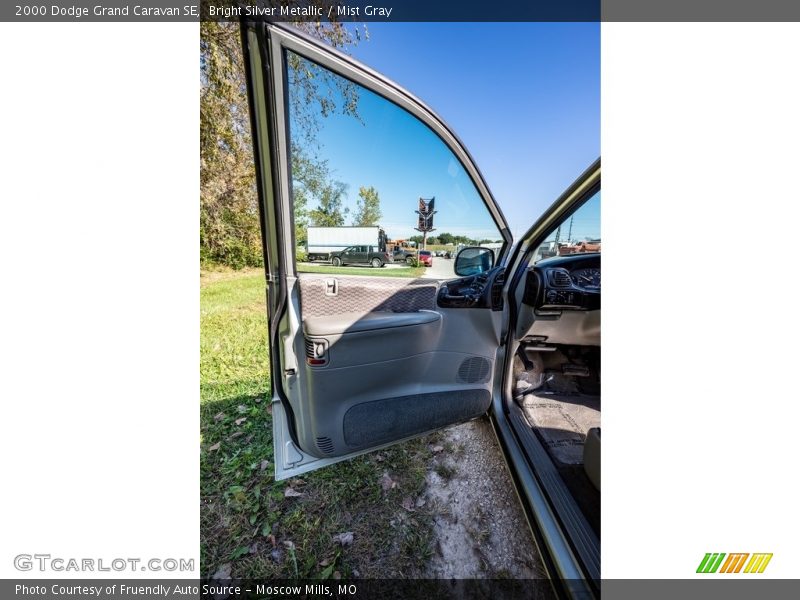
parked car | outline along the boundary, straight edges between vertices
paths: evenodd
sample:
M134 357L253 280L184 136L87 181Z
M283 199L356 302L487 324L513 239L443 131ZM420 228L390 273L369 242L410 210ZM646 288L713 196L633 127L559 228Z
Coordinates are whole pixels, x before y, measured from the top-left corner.
M540 246L574 223L599 223L601 175L599 158L541 215L530 214L530 228L515 243L509 226L467 149L446 123L417 98L378 73L285 23L244 22L242 36L255 152L258 193L267 210L260 211L269 293L268 307L275 478L282 480L458 423L489 415L557 596L587 598L600 596L600 252L589 252L538 260ZM448 212L440 209L436 225L458 232L479 229L482 239L502 240L496 248L458 247L453 264L455 278L446 281L295 272L291 186L291 150L309 119L316 125L304 132L313 138L334 120L336 133L323 139L328 156L345 154L341 163L363 165L351 187L378 180L387 173L426 173L426 191L409 184L403 193L406 198L432 190L457 189ZM344 94L349 104L357 107L358 118L301 101L315 84L326 100ZM336 260L383 265L385 256L355 257L355 250L337 256ZM324 146L312 138L316 150Z
M331 264L336 267L351 264L359 264L370 265L377 268L382 267L389 262L393 262L393 258L389 253L378 250L375 246L359 245L348 247L341 251L331 253Z
M419 253L419 260L421 264L427 267L431 267L433 263L431 251L421 250Z

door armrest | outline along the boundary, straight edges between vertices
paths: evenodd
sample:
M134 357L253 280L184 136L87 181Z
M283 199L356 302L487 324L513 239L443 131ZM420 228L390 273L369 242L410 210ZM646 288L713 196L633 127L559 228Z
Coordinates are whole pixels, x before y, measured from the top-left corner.
M331 316L313 317L306 317L303 321L303 331L308 336L319 336L358 332L421 325L441 321L441 316L437 311L421 310L417 312L400 313L385 311L378 311L366 313L345 313Z

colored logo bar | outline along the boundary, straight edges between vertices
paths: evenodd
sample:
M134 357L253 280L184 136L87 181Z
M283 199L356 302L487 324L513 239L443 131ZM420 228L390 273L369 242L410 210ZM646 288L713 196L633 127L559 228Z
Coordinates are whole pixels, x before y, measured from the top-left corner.
M729 554L721 553L706 553L696 571L698 573L741 573L763 573L771 559L773 555L772 553L757 553L753 554L745 553L733 553Z

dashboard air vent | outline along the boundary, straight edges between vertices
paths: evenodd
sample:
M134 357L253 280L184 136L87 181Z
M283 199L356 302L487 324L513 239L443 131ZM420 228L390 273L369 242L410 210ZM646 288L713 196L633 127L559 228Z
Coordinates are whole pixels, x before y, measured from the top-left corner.
M550 273L550 281L553 287L566 288L572 287L572 281L570 276L568 272L565 270L558 269L560 270L552 270Z
M504 305L503 302L502 292L505 280L504 268L496 276L492 286L491 295L491 307L493 311L498 311L502 310Z

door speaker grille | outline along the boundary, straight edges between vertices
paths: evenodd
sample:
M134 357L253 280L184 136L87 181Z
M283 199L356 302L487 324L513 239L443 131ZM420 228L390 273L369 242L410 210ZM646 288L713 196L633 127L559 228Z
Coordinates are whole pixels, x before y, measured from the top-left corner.
M317 437L316 440L317 447L322 453L327 454L332 454L334 451L334 445L332 441L329 437Z
M489 360L481 357L471 357L464 360L459 367L458 372L458 381L465 383L482 383L488 381L491 364Z

